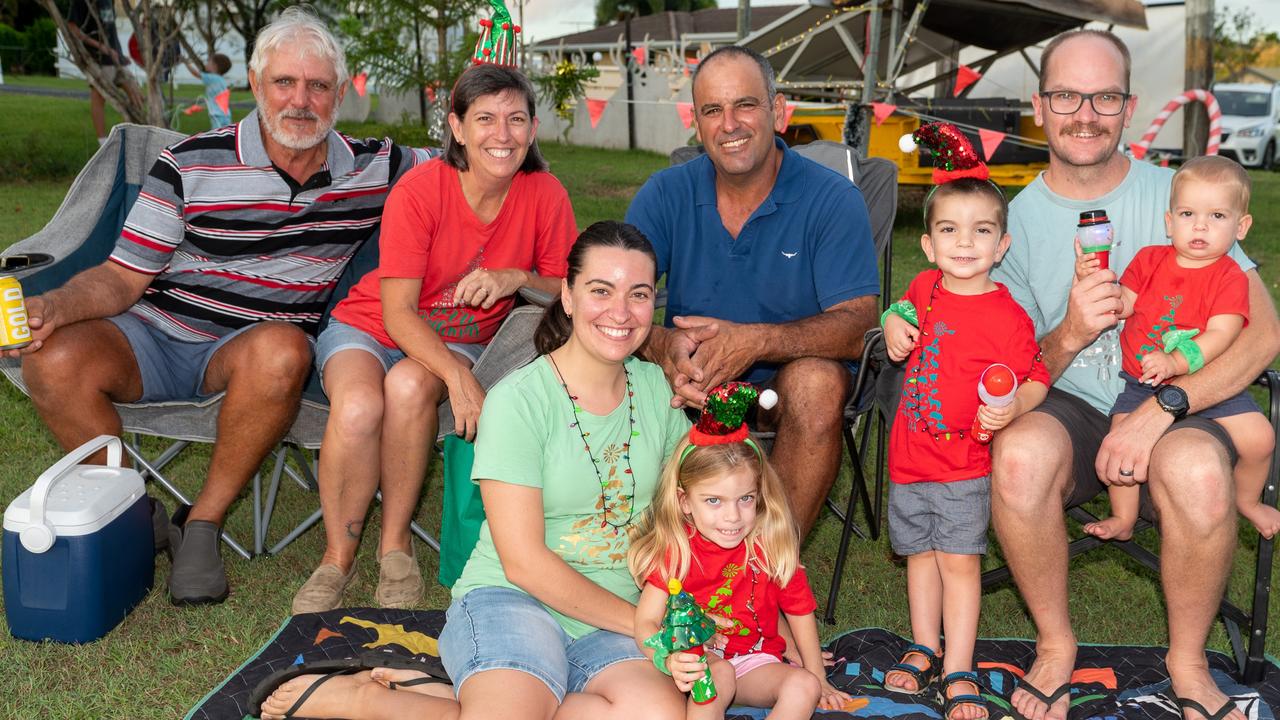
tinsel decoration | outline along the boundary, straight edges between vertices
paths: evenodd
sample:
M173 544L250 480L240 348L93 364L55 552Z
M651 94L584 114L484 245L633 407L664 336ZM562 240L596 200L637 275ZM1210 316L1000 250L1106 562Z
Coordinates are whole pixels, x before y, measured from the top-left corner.
M901 138L899 147L905 152L911 152L920 146L927 147L933 154L935 166L933 170L932 181L937 185L962 178L989 179L989 171L987 165L983 163L970 141L955 125L945 122L925 123L912 133Z
M757 402L765 409L773 408L777 401L777 394L772 390L760 390L752 384L736 381L730 381L720 385L710 391L698 421L689 433L692 445L703 446L743 442L748 436L748 428L745 422L745 417L751 406Z
M521 28L515 24L503 0L488 0L493 13L490 19L479 20L480 32L473 57L475 64L491 64L512 67L517 65L515 36L521 32Z

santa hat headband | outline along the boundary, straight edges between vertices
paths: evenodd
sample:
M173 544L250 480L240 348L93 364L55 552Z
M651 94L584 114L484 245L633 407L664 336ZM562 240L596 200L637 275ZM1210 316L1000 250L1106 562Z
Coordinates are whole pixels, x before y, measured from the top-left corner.
M491 64L510 67L517 67L516 36L522 29L515 24L503 0L488 0L493 13L490 18L479 20L480 34L476 44L473 58L474 64Z
M899 145L903 152L914 152L921 146L930 149L935 164L931 180L937 185L963 178L989 180L989 170L986 164L981 160L969 139L953 124L939 121L922 125L912 133L900 137Z
M756 402L764 409L770 409L776 405L778 398L777 393L771 389L761 390L752 384L736 381L730 381L717 386L708 393L706 402L697 422L689 433L689 445L683 450L680 460L681 464L695 448L742 442L751 446L762 459L762 451L749 434L749 429L745 421L745 415Z

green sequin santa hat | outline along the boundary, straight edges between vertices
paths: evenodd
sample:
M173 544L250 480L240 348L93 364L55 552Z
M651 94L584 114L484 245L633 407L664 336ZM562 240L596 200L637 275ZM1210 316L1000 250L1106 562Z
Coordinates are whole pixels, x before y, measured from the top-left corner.
M682 453L681 462L695 447L744 442L755 445L749 436L749 429L745 422L745 417L751 406L757 403L766 410L775 406L778 400L778 394L771 389L761 390L752 384L738 381L730 381L713 388L708 394L706 402L698 420L689 433L690 444Z

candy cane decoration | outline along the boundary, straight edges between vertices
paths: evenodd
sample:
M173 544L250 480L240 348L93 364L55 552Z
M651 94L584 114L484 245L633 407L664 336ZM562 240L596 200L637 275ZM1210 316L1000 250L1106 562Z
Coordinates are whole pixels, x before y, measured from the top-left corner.
M1193 89L1185 92L1169 101L1153 121L1139 142L1129 144L1132 155L1137 159L1143 159L1159 131L1174 111L1192 101L1199 101L1205 105L1209 116L1209 125L1206 155L1217 155L1221 139L1221 130L1220 126L1222 114L1218 103L1210 92L1200 89Z

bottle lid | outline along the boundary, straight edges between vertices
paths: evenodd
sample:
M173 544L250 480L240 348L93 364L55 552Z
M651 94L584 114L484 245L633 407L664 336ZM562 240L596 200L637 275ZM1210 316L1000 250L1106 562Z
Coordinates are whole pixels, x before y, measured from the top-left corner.
M1109 222L1105 210L1099 209L1081 212L1078 226L1082 227L1087 226L1101 224Z

